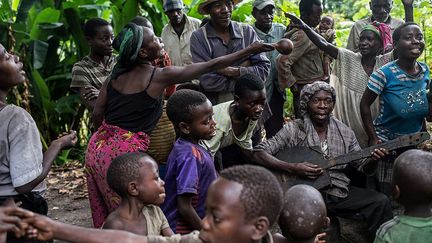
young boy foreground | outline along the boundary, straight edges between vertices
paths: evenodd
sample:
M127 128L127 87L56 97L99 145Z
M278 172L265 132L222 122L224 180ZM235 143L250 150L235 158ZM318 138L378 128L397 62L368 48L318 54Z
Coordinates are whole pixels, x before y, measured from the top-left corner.
M383 224L377 232L375 243L391 243L414 242L430 242L432 237L432 214L431 210L432 206L432 153L414 149L402 153L396 160L393 169L393 195L394 199L404 206L405 210L404 215L394 217L393 219Z

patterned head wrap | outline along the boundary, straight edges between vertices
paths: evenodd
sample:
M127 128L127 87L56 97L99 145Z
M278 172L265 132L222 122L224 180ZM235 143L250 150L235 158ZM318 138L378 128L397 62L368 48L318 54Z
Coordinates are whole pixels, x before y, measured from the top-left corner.
M133 23L128 23L121 31L118 35L113 42L113 48L119 52L118 60L111 73L110 80L115 79L122 74L128 71L133 67L136 60L144 38L144 28Z
M300 97L300 104L299 108L301 116L304 117L307 113L307 106L313 95L319 91L323 90L328 92L331 93L331 94L333 101L336 101L336 93L334 88L329 84L323 81L316 81L311 84L308 84L304 86L301 92Z
M375 21L363 27L362 32L368 30L374 32L376 35L381 41L383 46L383 50L382 53L386 53L392 50L393 48L393 43L392 39L391 28L386 24Z

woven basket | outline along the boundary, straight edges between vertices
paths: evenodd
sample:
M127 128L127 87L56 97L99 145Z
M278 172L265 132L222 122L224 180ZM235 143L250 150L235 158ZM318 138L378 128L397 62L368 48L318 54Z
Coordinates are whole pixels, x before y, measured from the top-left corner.
M174 128L168 117L166 113L166 101L164 101L163 111L160 119L157 124L155 128L152 132L150 138L150 145L147 153L151 156L160 164L165 164L172 149L175 141L175 136L176 136Z

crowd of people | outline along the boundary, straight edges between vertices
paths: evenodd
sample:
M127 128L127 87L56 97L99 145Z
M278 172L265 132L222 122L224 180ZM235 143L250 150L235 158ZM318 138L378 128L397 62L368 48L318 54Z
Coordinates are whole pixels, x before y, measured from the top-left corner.
M44 181L56 156L61 150L76 145L76 132L61 134L43 154L37 125L25 110L6 101L9 90L25 81L26 75L19 58L0 45L0 204L0 242L42 242L58 239L74 242L171 242L237 243L338 242L325 232L339 217L366 222L367 232L356 232L366 236L368 242L428 242L432 234L432 153L408 145L391 152L385 145L387 141L426 131L426 122L432 120L432 104L429 67L418 60L426 47L422 29L413 20L413 0L403 0L406 22L390 17L393 0L370 0L372 15L353 24L346 49L335 45L335 23L331 16L324 16L321 0L300 0L300 17L286 13L291 22L287 27L272 21L277 7L273 0L254 0L251 14L256 20L253 25L231 21L231 15L237 0L201 0L198 10L200 14L209 16L205 22L185 15L183 0L164 0L163 8L170 22L163 28L161 38L155 35L152 23L138 15L114 37L110 23L100 18L89 19L83 29L91 53L73 66L71 89L80 95L82 102L92 113L92 134L84 156L93 229L64 224L46 217L48 207L42 193L46 190ZM360 151L369 146L375 146L368 157L324 167L321 162ZM283 111L287 87L293 92L294 117L286 122ZM294 44L290 54L280 54L274 44L285 37ZM156 142L155 133L163 135L169 154L161 155ZM320 161L309 155L318 152ZM295 183L298 178L307 184Z

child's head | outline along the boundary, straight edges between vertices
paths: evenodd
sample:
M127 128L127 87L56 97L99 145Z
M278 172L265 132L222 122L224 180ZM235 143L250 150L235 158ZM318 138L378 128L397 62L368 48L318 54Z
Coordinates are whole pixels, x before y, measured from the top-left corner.
M158 166L152 157L144 153L138 152L126 153L115 158L112 162L107 172L107 181L109 186L123 199L134 197L139 199L141 203L159 205L164 202L165 196L164 181L159 178Z
M187 89L183 89L175 92L168 100L166 111L168 117L176 129L184 137L188 137L197 140L201 139L208 140L214 136L216 132L216 124L213 118L213 108L211 103L203 93L196 91Z
M200 233L200 238L209 243L238 243L257 242L265 236L268 230L276 221L282 207L282 190L277 180L272 173L262 167L249 165L231 167L222 171L219 178L209 187L206 202L206 215L202 222L202 229Z
M266 101L266 91L264 86L264 82L255 74L246 74L239 77L235 83L234 94L234 101L238 106L239 109L244 116L249 118L253 120L258 120L263 112Z
M321 31L325 31L330 29L334 29L334 21L332 17L328 16L323 16L321 19L319 26L319 30Z
M423 151L422 150L412 149L401 154L395 161L393 169L393 197L404 206L411 205L413 206L418 205L426 205L432 203L432 153Z
M285 193L283 209L279 219L279 225L282 231L282 234L286 237L294 240L298 240L302 239L305 240L309 239L313 240L318 233L328 226L329 222L326 213L326 207L323 199L319 191L312 187L307 185L297 185L292 187Z
M110 56L113 51L112 44L114 37L114 33L112 28L110 24L106 20L99 18L92 18L85 23L84 28L84 34L91 49L92 53L93 53L99 56Z
M11 88L24 82L26 78L25 73L23 69L23 64L19 60L18 56L8 53L5 48L1 43L0 45L0 89L7 92Z
M421 29L418 24L412 22L408 22L400 26L395 29L392 36L394 49L396 49L398 54L398 59L417 59L422 53L425 47L424 37Z

